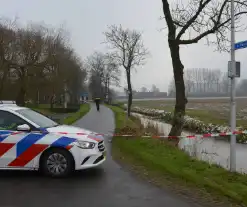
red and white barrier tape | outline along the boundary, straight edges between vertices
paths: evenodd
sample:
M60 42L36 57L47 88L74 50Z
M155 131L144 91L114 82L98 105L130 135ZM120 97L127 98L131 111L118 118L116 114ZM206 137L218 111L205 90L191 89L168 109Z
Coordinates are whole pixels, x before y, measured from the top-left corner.
M145 135L141 136L137 135L121 134L112 134L94 133L78 133L60 132L52 132L50 133L59 134L67 135L72 134L81 136L88 135L102 136L121 137L134 137L151 138L163 138L172 139L189 138L193 138L191 139L198 137L203 138L218 137L222 137L229 136L234 134L235 135L247 134L247 130L243 131L239 131L229 132L213 133L203 134L198 134L182 136L176 136L158 135ZM13 135L18 134L23 132L14 132L7 135ZM49 132L45 132L45 133L49 134ZM5 136L3 133L1 136ZM38 132L36 133L41 133L39 132Z
M185 138L194 138L198 137L205 138L216 137L220 137L229 136L235 134L233 135L247 134L247 130L243 131L234 131L233 133L231 132L212 133L204 134L198 134L182 136L176 136L158 135L142 135L144 136L125 134L102 134L98 133L93 135L100 136L110 136L115 137L119 136L126 137L137 137L135 136L146 138L166 138L170 139ZM77 135L88 135L85 133L74 133ZM72 133L63 132L59 132L59 134L70 134Z

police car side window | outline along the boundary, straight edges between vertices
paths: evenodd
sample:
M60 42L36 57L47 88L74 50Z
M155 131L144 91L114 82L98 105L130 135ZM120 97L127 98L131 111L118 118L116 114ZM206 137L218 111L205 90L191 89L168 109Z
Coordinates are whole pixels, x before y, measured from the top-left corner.
M9 112L5 111L0 111L0 130L16 130L18 125L27 124L29 124L26 121L15 115Z

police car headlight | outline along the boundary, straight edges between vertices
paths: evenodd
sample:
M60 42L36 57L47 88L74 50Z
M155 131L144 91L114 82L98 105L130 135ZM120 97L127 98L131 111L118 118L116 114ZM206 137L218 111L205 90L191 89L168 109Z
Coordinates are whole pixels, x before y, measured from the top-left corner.
M93 149L94 148L96 144L92 142L82 141L77 141L77 145L79 148L86 149Z

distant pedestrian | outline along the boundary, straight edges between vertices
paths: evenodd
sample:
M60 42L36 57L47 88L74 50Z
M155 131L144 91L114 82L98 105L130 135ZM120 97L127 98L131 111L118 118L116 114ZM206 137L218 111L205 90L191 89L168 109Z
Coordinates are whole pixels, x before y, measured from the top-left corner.
M100 98L95 98L95 100L97 111L100 111Z

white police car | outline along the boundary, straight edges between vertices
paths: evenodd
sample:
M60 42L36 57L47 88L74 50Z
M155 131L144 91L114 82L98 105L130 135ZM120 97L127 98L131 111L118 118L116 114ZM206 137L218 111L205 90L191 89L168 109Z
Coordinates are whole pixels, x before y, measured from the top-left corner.
M19 170L40 170L47 175L54 177L61 177L66 176L75 170L78 170L95 167L102 164L105 160L105 149L103 137L93 132L76 127L64 125L60 125L52 120L41 114L28 108L17 106L14 102L0 101L0 169Z

